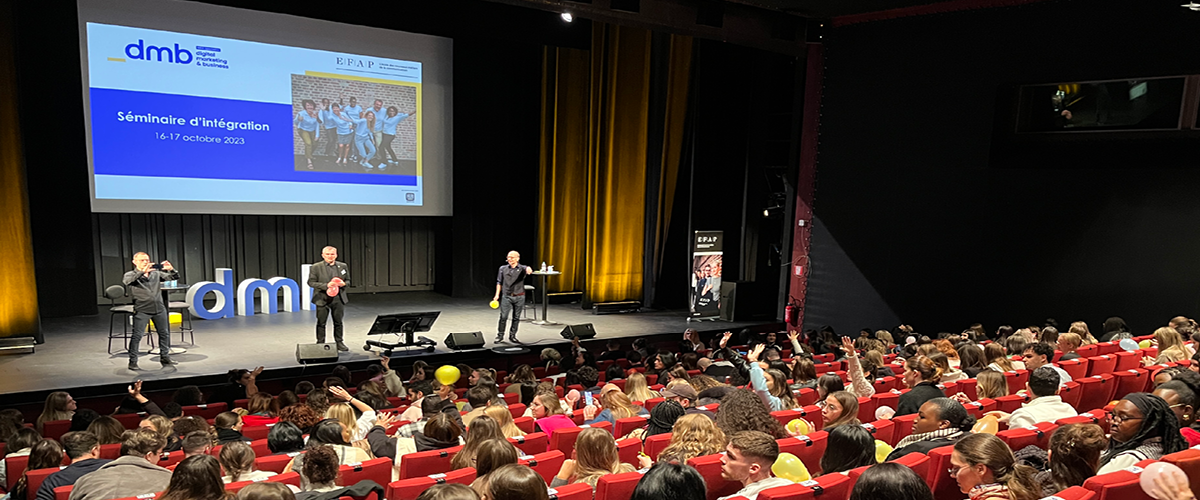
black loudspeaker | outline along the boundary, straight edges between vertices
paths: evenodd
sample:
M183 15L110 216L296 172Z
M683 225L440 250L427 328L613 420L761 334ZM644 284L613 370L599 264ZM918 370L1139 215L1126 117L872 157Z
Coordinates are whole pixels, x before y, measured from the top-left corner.
M569 325L564 328L560 334L565 339L572 339L573 337L577 337L582 340L590 339L595 337L596 333L592 324L588 323L589 324Z
M297 344L296 351L296 356L297 362L302 364L313 363L329 363L338 361L338 352L335 343L317 343L315 344Z
M445 339L444 344L451 349L457 350L483 348L485 341L482 332L477 331L466 333L450 333Z

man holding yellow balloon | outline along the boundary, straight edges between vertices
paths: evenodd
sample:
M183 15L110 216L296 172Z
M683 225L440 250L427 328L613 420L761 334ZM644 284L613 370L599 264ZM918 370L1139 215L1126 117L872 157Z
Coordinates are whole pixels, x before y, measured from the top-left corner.
M519 264L520 254L515 251L510 251L507 255L507 264L500 266L497 278L496 291L492 301L494 309L496 307L495 303L499 301L500 316L497 336L495 342L499 343L504 341L505 325L510 313L513 315L509 332L509 341L515 343L519 342L516 336L521 315L523 310L525 295L525 277L534 272L532 267Z

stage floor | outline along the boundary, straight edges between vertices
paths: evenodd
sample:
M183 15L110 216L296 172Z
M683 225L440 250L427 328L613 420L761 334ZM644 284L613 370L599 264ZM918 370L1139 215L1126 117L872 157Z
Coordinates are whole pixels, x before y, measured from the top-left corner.
M315 342L315 313L311 311L243 316L211 321L193 320L195 345L180 341L179 332L172 334L172 345L188 349L186 353L173 356L180 364L173 368L161 369L156 356L143 355L138 359L143 371L133 372L126 369L127 357L123 350L111 355L107 353L109 313L102 307L100 315L42 320L45 343L36 347L36 353L0 355L0 394L126 383L136 379L155 380L222 374L233 368L253 368L260 365L270 369L296 367L295 344ZM451 352L442 343L449 332L484 331L489 349L493 345L499 312L487 307L487 299L459 299L432 292L395 292L352 295L345 314L345 340L351 351L340 355L340 362L364 361L377 358L377 353L362 350L367 333L376 315L407 312L442 311L432 331L423 335L438 342L437 353ZM528 346L563 342L559 333L566 324L593 323L598 339L681 332L690 326L703 330L738 329L757 323L743 322L688 323L686 311L645 311L631 314L595 315L576 304L549 305L549 319L561 324L540 326L525 322L521 323L518 338ZM413 356L404 356L403 364L411 363ZM120 340L114 340L114 350L120 349ZM332 327L330 323L328 338L332 342ZM142 352L148 350L143 339Z

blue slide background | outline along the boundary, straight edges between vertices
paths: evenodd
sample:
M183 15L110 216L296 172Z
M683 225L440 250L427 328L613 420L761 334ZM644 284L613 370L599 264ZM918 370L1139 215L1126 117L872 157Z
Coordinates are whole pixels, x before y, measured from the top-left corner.
M89 88L95 174L222 179L417 186L416 175L381 175L296 171L293 150L293 118L291 105L227 99L96 88ZM220 129L216 128L118 121L117 112L140 115L148 113L164 117L170 115L187 120L196 117L237 122L252 121L270 126L270 131ZM197 135L221 138L221 142L184 142L183 135ZM156 132L181 134L178 140L158 140ZM243 137L245 144L224 144L224 137ZM322 136L318 145L323 145L326 138Z

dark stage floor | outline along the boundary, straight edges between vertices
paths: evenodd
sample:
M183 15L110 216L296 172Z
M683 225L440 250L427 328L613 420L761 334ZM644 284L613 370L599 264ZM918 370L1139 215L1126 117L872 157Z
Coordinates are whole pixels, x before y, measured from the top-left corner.
M156 380L221 374L232 368L264 366L268 369L296 367L295 344L314 342L315 312L309 311L240 317L212 321L194 320L195 346L179 342L179 333L173 334L172 345L187 348L187 353L174 356L180 363L176 368L160 369L156 357L143 355L140 360L143 371L133 372L126 370L127 358L123 350L111 355L106 351L109 316L105 307L100 315L43 320L45 344L38 346L35 354L13 354L0 356L0 394L125 383L135 379ZM368 330L378 314L429 311L442 311L431 332L424 335L439 342L437 353L449 352L441 343L449 332L484 331L489 349L497 326L498 312L487 307L486 299L458 299L432 292L399 292L352 296L345 315L346 342L352 351L341 355L339 362L363 361L377 357L377 353L361 350ZM593 315L576 304L550 305L549 319L562 324L556 326L520 325L519 338L527 345L563 341L559 334L565 324L593 323L598 338L633 337L684 331L689 325L686 311L649 311L631 314ZM752 323L706 322L695 327L702 330L742 328ZM114 342L114 350L119 348L119 340ZM405 356L405 362L411 363L411 356ZM148 348L143 340L142 352Z

